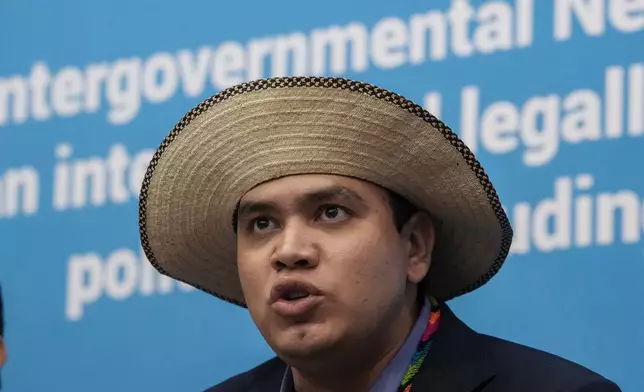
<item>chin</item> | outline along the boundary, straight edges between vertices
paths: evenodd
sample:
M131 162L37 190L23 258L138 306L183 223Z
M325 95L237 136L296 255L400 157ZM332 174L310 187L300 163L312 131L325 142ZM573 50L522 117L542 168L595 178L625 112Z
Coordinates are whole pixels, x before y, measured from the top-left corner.
M302 325L295 325L279 331L274 337L271 345L274 351L280 356L293 359L310 357L316 354L322 355L327 352L331 351L339 342L339 334L324 325L318 324L304 324Z

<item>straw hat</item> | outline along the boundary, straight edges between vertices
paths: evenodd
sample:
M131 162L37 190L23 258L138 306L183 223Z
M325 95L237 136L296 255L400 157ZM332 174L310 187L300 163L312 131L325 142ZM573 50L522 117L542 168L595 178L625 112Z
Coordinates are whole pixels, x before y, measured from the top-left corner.
M311 77L285 77L258 80L231 87L207 99L186 114L163 141L153 157L144 178L139 201L139 223L142 246L148 259L159 272L239 306L245 306L236 263L236 235L233 229L233 219L239 199L257 184L288 175L317 173L343 175L376 183L405 197L418 207L427 210L440 221L427 286L430 294L445 301L478 288L494 276L502 265L510 248L513 232L493 186L484 170L466 145L444 124L421 107L399 95L373 85L341 78Z

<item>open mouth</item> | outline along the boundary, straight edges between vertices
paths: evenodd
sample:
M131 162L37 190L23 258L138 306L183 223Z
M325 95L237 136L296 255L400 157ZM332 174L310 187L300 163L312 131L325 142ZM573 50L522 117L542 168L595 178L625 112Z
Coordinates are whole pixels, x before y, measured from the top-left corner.
M306 291L289 291L285 293L279 298L282 300L290 301L294 301L308 297L310 293Z
M293 302L298 301L321 294L319 290L313 285L301 281L287 280L275 285L272 290L271 295L271 302L283 301L288 302Z
M271 306L276 313L284 317L304 317L323 302L324 297L322 292L311 284L302 281L288 280L284 280L272 288L271 295Z

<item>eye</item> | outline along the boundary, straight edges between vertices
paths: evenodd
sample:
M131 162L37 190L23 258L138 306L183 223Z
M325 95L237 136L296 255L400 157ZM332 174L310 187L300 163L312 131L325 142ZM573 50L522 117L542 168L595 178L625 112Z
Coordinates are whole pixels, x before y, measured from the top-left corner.
M324 220L330 220L332 221L345 219L349 214L347 210L341 206L333 205L328 205L323 207L322 208L320 218Z
M270 219L262 217L255 219L252 222L252 227L253 231L263 231L268 230L271 228L271 224L273 224L273 223Z

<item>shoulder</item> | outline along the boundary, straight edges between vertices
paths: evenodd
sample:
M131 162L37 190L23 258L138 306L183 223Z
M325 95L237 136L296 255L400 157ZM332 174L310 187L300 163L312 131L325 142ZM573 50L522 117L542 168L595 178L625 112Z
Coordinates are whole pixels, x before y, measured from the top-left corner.
M530 390L549 391L594 392L621 392L620 388L614 383L585 367L553 354L495 337L478 334L486 347L488 358L494 367L496 374L493 384L505 384L509 387L525 387L530 386Z
M259 391L264 390L278 390L286 368L285 363L276 357L266 361L251 369L239 374L235 375L224 381L212 387L203 392L231 392L242 391L246 392L255 390ZM255 389L258 387L264 387L261 389Z

